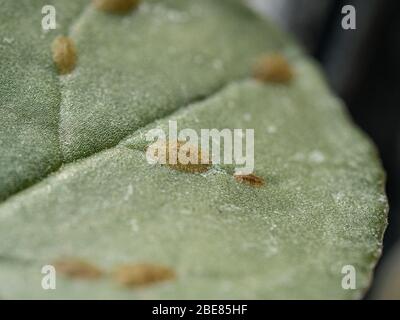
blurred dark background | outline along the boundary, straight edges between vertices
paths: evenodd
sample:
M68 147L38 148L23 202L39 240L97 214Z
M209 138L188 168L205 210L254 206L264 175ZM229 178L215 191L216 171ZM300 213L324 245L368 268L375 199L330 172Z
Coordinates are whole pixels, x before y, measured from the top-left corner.
M395 279L385 279L388 261L393 262L393 253L396 249L396 243L400 244L400 0L248 0L252 6L275 21L288 31L294 33L307 50L322 63L332 87L345 101L354 120L372 139L378 147L387 175L387 193L390 205L389 225L385 235L383 256L377 268L377 276L366 298L382 297L382 281L387 283L383 286L390 285ZM343 18L342 9L344 5L353 5L356 10L356 30L344 30L341 23ZM397 270L396 278L400 279L400 264L390 269ZM397 287L398 292L400 296L400 287Z

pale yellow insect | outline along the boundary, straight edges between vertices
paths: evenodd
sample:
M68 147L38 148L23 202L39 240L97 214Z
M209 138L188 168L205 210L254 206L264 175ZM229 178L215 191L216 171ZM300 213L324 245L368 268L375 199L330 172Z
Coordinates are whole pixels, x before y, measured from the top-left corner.
M81 259L73 258L66 258L62 259L56 260L53 264L56 270L56 272L62 274L71 278L90 279L96 279L102 277L103 273L99 268L92 264L88 262Z
M59 36L53 41L52 46L53 60L60 74L67 74L73 71L76 65L77 57L77 53L75 45L72 39L68 37L63 36Z
M175 272L170 268L165 266L157 265L153 264L143 263L144 264L125 265L118 267L115 271L114 276L116 281L120 284L127 287L143 286L163 281L171 280L175 278L176 276Z
M246 175L236 174L234 176L235 180L241 183L247 184L256 187L260 187L264 185L265 183L264 179L253 174Z
M211 161L208 160L207 154L202 152L200 149L193 145L188 144L186 141L158 141L148 147L156 149L153 155L155 161L160 162L157 160L164 159L167 163L160 163L168 165L171 168L177 170L189 173L200 173L205 172L209 170L211 166ZM181 163L178 156L180 152L185 152L188 159L190 159L189 163ZM207 159L206 163L202 163L202 159Z
M288 83L293 79L294 75L293 69L287 60L283 55L278 53L262 56L255 65L253 73L255 78L261 81L267 82L280 83L284 84Z

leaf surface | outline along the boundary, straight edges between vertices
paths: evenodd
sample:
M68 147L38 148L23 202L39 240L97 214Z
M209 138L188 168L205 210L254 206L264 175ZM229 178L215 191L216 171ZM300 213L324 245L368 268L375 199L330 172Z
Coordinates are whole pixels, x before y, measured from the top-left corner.
M273 298L359 298L368 286L374 266L380 254L387 204L383 189L384 175L373 145L349 120L341 102L332 95L317 67L287 37L256 17L236 1L146 1L137 12L122 16L98 12L84 2L54 1L59 16L66 20L55 34L67 32L75 40L78 50L78 65L72 75L57 77L49 51L53 33L40 37L40 20L28 19L40 11L41 2L25 2L24 24L11 27L15 4L10 1L2 1L10 18L1 23L1 28L14 35L15 41L0 48L8 54L0 78L2 123L1 147L0 194L4 200L0 205L0 297L5 298ZM253 128L255 132L255 173L267 181L261 189L241 184L232 178L233 166L215 166L205 174L190 174L147 163L145 133L152 128L167 128L169 120L178 120L179 129L226 128ZM109 277L94 281L80 281L57 275L57 290L42 290L40 267L67 256L82 258L109 272L121 264L146 262L169 266L176 272L176 279L142 288L122 289ZM278 50L287 55L296 73L295 80L288 86L265 84L250 79L251 67L260 53ZM354 265L357 271L357 290L342 290L343 265Z

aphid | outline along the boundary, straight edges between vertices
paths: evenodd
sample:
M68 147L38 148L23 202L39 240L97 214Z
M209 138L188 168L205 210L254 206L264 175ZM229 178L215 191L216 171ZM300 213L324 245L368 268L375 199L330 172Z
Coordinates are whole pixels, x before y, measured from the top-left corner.
M60 74L67 74L73 71L75 67L77 58L76 48L74 43L72 39L68 37L63 36L59 36L53 41L52 46L53 60L57 67Z
M96 8L100 10L113 13L117 13L121 14L126 13L138 7L140 0L93 0L93 3Z
M153 155L155 160L161 164L165 164L173 169L189 173L200 173L208 171L211 165L210 161L206 161L207 163L202 164L202 159L208 156L202 152L201 149L184 141L158 141L150 146L148 147L156 149ZM180 152L185 152L185 157L189 159L188 163L184 163L180 162L179 157Z
M260 187L264 185L265 183L264 179L253 174L246 175L236 174L234 176L235 180L241 183L247 184L256 187Z
M177 276L171 268L163 266L151 264L137 264L135 265L124 265L117 268L115 272L115 280L122 285L128 287L143 286L173 279Z
M53 264L57 272L71 278L90 279L96 279L102 276L103 272L98 268L92 264L88 262L81 259L71 258L64 258L66 259L61 259L54 262Z
M286 58L282 55L278 53L263 56L256 64L254 70L254 77L259 80L266 82L284 83L288 83L292 80L294 75L292 68Z

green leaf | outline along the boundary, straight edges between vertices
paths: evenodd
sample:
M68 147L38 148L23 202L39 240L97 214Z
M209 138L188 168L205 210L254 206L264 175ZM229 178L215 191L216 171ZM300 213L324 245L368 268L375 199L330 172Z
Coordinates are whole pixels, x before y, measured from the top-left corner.
M359 298L368 287L374 266L380 254L386 219L387 203L383 189L384 175L373 145L349 120L342 103L332 95L317 67L284 35L256 17L237 1L192 0L144 1L138 10L126 15L116 15L98 11L84 1L25 1L21 10L11 1L0 1L7 15L0 25L1 35L15 40L1 43L0 89L1 123L0 212L0 298ZM255 128L255 173L266 180L266 186L255 188L234 181L230 167L215 166L205 174L190 174L147 163L144 152L146 131L154 127L166 128L169 120L177 120L180 128ZM58 274L56 290L42 290L41 267L67 256L83 258L107 272L124 263L151 263L169 266L176 274L176 279L139 288L121 288L108 275L97 281L76 280ZM260 83L250 78L251 67L261 53L280 51L288 57L296 73L294 81L287 86ZM51 60L50 43L59 34L67 34L75 41L78 52L78 67L68 76L58 76ZM43 34L40 28L40 6L52 3L56 6L59 29ZM344 290L341 285L344 265L353 265L357 272L357 290Z

